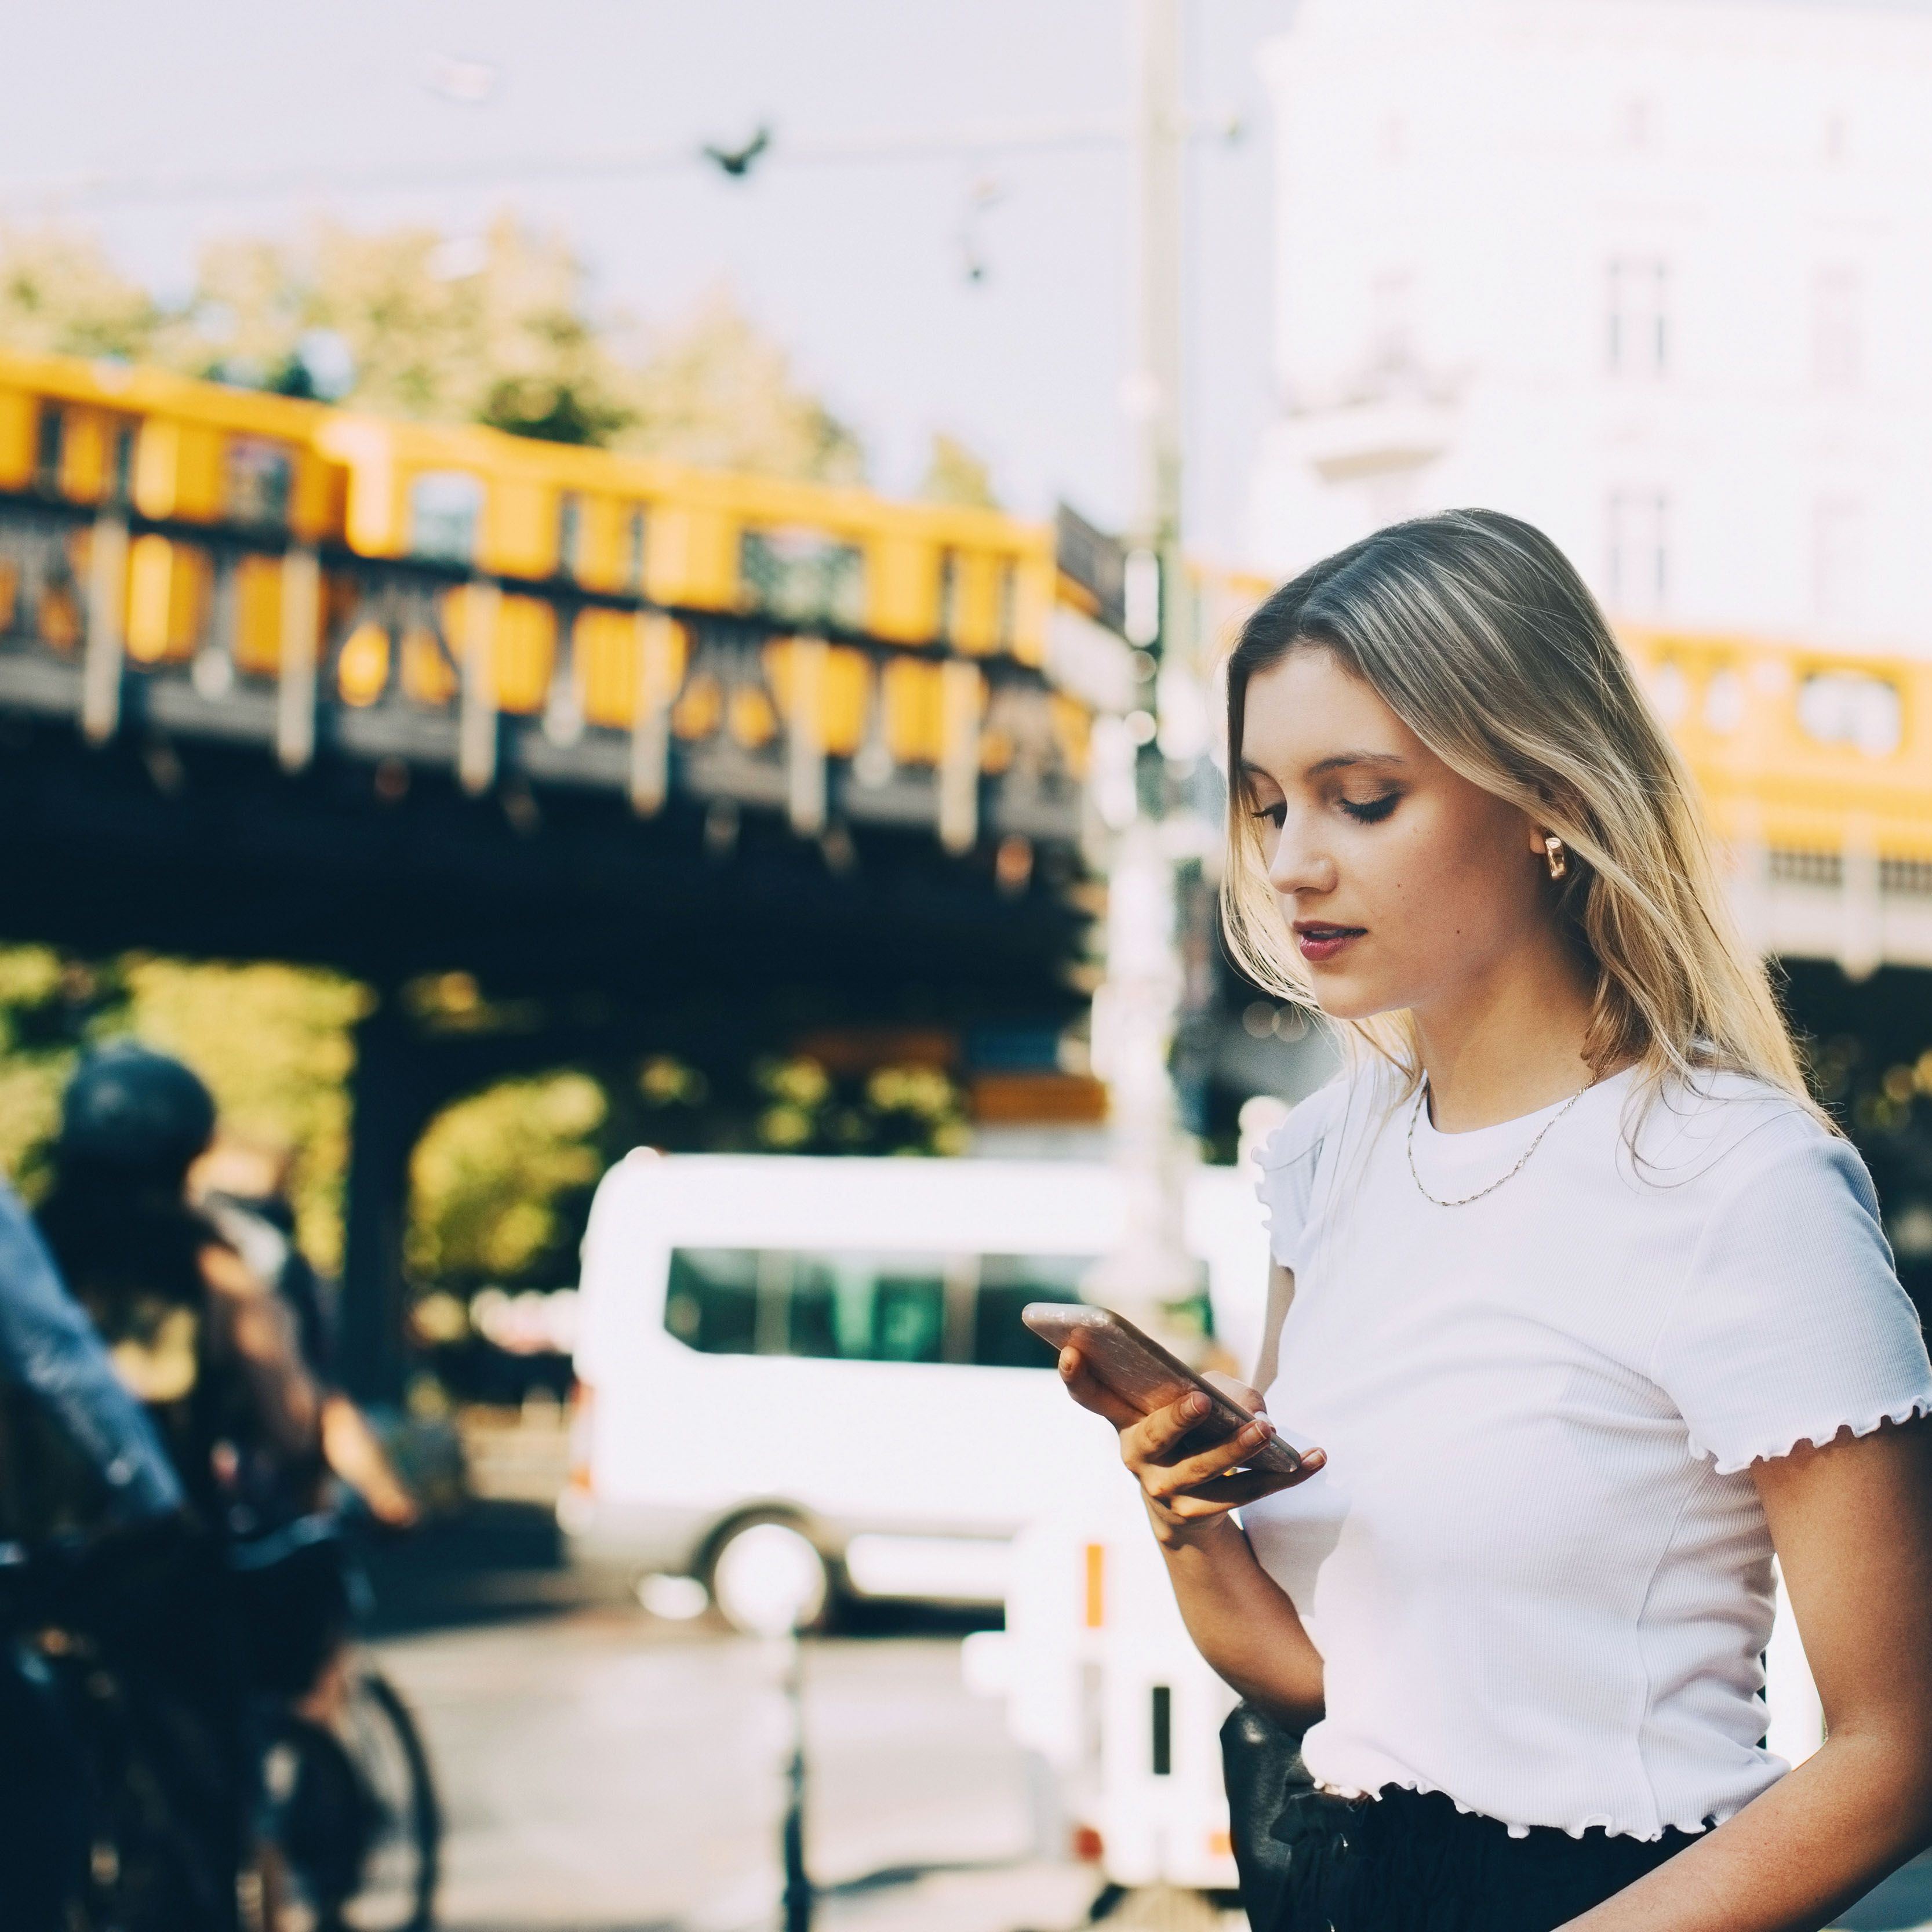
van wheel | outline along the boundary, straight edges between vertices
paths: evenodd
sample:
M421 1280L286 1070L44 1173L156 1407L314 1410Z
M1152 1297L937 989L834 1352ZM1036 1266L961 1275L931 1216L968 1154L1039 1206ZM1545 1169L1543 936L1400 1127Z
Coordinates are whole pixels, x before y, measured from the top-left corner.
M831 1569L824 1553L794 1520L768 1516L735 1524L716 1544L707 1566L706 1580L713 1604L732 1628L746 1634L779 1635L792 1628L811 1631L824 1627L832 1606L834 1592Z

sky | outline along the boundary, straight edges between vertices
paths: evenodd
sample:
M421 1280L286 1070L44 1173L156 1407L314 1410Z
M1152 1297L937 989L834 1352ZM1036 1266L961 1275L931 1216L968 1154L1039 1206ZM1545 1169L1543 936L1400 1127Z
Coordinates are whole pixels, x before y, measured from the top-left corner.
M8 112L0 124L0 216L58 220L97 231L118 262L165 296L185 291L199 245L216 236L293 232L319 214L370 228L418 220L470 237L504 208L562 232L589 267L598 304L670 324L722 284L793 355L801 376L861 434L880 488L913 489L936 430L956 436L984 457L1009 507L1041 515L1060 496L1116 527L1131 502L1130 446L1120 394L1128 344L1130 164L1124 142L1041 152L787 160L786 149L978 128L1081 128L1126 118L1129 0L430 0L0 1L10 53ZM1190 104L1204 126L1239 118L1243 139L1197 138L1190 158L1186 501L1190 542L1205 554L1237 560L1250 464L1270 413L1269 126L1256 52L1292 20L1295 0L1187 0ZM741 183L689 162L587 181L534 176L346 193L341 171L563 161L626 149L692 154L705 142L735 146L764 124L776 130L772 154ZM128 202L46 190L48 182L181 176L207 170L293 171L302 181L272 194ZM968 248L986 273L968 280Z
M9 112L0 124L0 210L14 222L50 218L98 233L118 262L165 296L185 291L199 246L218 236L294 232L320 213L369 228L419 220L467 236L504 208L562 231L589 266L596 302L672 323L722 283L793 355L800 374L862 438L880 488L913 489L936 430L958 436L988 460L1003 501L1031 515L1066 496L1100 522L1117 526L1131 501L1130 447L1120 396L1128 342L1130 165L1124 141L1027 152L786 160L785 149L984 127L1088 129L1126 121L1129 0L172 0L164 8L119 0L0 0L10 14ZM1292 16L1294 0L1188 0L1189 100L1204 124L1241 118L1243 139L1198 138L1190 154L1188 502L1192 540L1209 554L1234 556L1253 448L1270 412L1268 136L1256 50ZM696 164L590 180L498 178L347 193L340 172L736 145L764 124L776 130L771 156L742 182ZM303 178L270 194L120 201L48 184L291 170Z

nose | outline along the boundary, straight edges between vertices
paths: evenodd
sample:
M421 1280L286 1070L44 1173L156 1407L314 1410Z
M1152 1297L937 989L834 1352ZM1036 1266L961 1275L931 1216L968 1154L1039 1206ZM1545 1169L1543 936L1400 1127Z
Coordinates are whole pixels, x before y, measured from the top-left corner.
M1336 867L1332 858L1314 836L1305 817L1290 811L1286 814L1268 861L1268 877L1274 891L1282 898L1299 894L1321 895L1333 891L1336 884Z

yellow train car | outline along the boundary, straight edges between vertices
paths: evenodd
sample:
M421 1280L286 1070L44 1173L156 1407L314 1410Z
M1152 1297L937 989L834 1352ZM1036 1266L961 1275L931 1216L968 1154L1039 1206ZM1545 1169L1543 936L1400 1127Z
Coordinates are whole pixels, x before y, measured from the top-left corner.
M418 560L612 596L636 596L670 608L758 616L783 626L1043 663L1054 566L1046 532L995 512L889 501L862 490L746 476L514 437L485 429L407 424L347 414L334 416L319 432L319 446L350 477L344 539L359 555Z
M37 573L28 625L39 644L89 659L89 735L103 738L118 727L120 664L158 672L193 664L195 688L213 701L235 677L277 682L283 693L278 748L292 766L314 754L316 703L464 718L464 782L484 784L496 772L496 718L541 718L564 748L586 727L638 732L659 712L671 738L761 754L782 736L824 758L941 770L956 802L968 773L1084 770L1088 711L1042 682L1056 598L1066 596L1049 530L988 510L890 502L862 490L740 475L517 438L483 428L404 423L140 368L0 351L0 499L58 510L59 556ZM0 631L20 629L18 568L0 560Z
M346 478L315 446L315 434L328 412L317 404L194 381L152 369L0 350L0 490L180 528L146 531L133 541L125 562L127 654L139 664L185 658L206 622L214 580L210 555L190 534L198 527L243 533L264 544L328 540L340 527ZM238 577L237 662L272 670L280 650L281 574L266 554L242 560ZM90 565L89 532L81 530L73 547L76 574L84 578ZM0 583L0 601L11 604L14 585Z

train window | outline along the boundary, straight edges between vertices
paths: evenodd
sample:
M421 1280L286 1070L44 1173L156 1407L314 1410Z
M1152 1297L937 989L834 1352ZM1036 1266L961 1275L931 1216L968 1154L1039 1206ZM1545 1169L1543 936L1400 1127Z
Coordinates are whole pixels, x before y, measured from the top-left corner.
M981 1258L974 1330L972 1360L981 1366L1048 1369L1054 1364L1054 1354L1020 1319L1021 1311L1030 1301L1079 1301L1081 1281L1096 1263L1091 1256L988 1255Z
M641 508L633 508L626 519L623 588L632 592L640 593L644 589L646 549L646 512Z
M414 478L410 489L410 548L415 556L428 560L466 564L473 560L483 502L483 486L479 479L466 472L454 471L425 472Z
M1000 1256L948 1258L929 1254L679 1249L671 1256L664 1320L668 1332L701 1353L787 1355L812 1358L928 1363L964 1359L981 1366L1048 1368L1054 1357L1018 1319L1028 1301L1075 1299L1091 1258ZM948 1323L949 1287L955 1300L963 1290L971 1296L969 1321Z
M575 492L560 492L558 500L556 566L558 574L574 580L580 573L583 519L581 497Z
M233 521L258 526L284 527L287 523L293 482L293 456L286 446L265 439L237 436L228 440L226 466L226 505L227 514Z
M1002 650L1012 650L1016 640L1018 592L1018 572L1016 565L1010 560L1001 563L999 580L997 640Z
M136 438L136 427L129 422L116 425L113 436L111 484L112 500L116 505L125 506L131 499Z
M866 618L864 560L860 550L806 530L746 531L741 538L740 562L742 584L752 602L780 622L801 625L826 625L850 630L862 628Z
M37 430L35 478L38 487L47 492L59 490L64 442L64 413L56 406L44 404L40 410Z
M949 549L942 554L940 568L938 635L948 644L956 641L959 616L961 566L957 553Z

